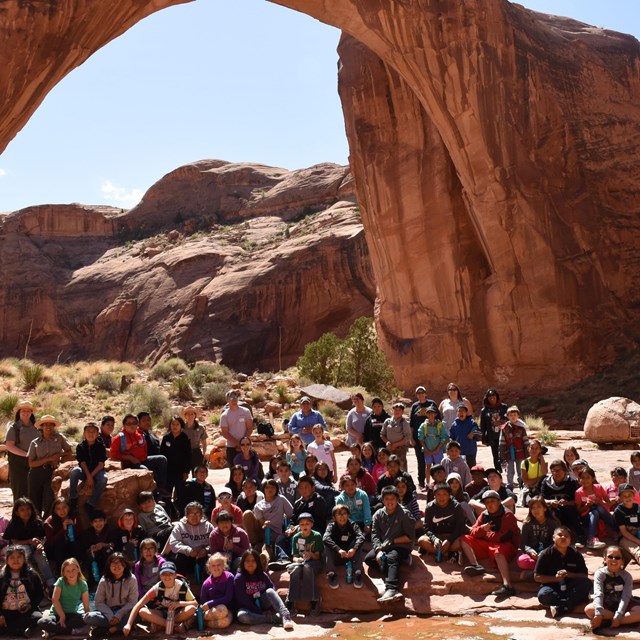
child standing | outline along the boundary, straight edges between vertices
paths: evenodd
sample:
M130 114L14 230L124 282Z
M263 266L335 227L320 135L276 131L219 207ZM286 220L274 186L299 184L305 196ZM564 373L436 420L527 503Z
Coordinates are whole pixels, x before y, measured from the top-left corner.
M128 563L123 554L116 552L107 559L104 576L100 580L95 596L95 611L86 612L84 618L85 623L91 628L91 638L105 638L123 628L127 621L130 612L138 600L138 586L135 578L132 574Z
M543 456L542 444L538 439L532 439L529 445L529 457L522 461L520 468L523 486L519 496L518 506L527 506L532 495L536 492L537 486L541 479L547 475L548 471L548 466Z
M207 570L210 575L202 584L200 600L206 626L213 629L225 628L230 625L233 617L231 610L234 594L234 578L232 573L226 570L227 566L227 558L225 553L214 553L207 562Z
M407 471L407 452L409 447L414 445L411 427L409 422L404 416L405 405L401 402L397 402L392 405L392 416L385 421L380 433L380 437L385 443L386 448L400 460L400 466L403 471Z
M107 458L107 449L99 434L98 426L94 423L89 423L84 426L83 435L85 439L76 447L76 458L78 462L78 466L72 469L69 476L70 489L68 494L72 513L76 513L78 501L78 493L77 488L80 480L84 480L87 488L91 490L91 495L83 507L89 519L93 511L97 508L101 496L107 484L107 477L104 471L105 462Z
M446 454L442 459L441 463L446 472L447 476L451 473L455 473L459 475L462 486L465 486L471 482L471 476L469 467L461 455L461 444L455 440L450 440L446 446Z
M286 454L286 459L290 464L292 473L295 479L298 480L300 475L304 472L305 466L305 461L307 454L301 437L297 434L293 434L290 438L289 443L289 449Z
M39 604L43 597L44 591L40 576L28 566L24 547L12 545L7 549L5 566L0 577L0 618L4 619L4 623L0 630L3 635L24 636L31 637L38 632L37 624L42 615L39 609Z
M457 418L454 420L450 430L450 438L460 443L461 453L469 467L475 466L477 454L477 441L481 436L480 430L472 415L469 415L469 410L466 404L461 404L457 409Z
M138 615L144 620L151 623L151 633L164 630L169 612L174 612L174 633L181 633L186 632L186 622L195 617L197 609L197 602L188 585L184 580L177 578L176 564L169 562L164 562L160 567L159 571L160 581L153 586L133 608L125 625L122 630L124 635L128 636Z
M437 409L434 403L425 408L427 420L420 425L418 432L418 439L422 446L425 460L425 473L428 477L431 466L435 464L440 464L444 455L444 447L448 439L448 432L441 420L436 420Z
M332 481L337 480L337 465L333 445L330 440L324 440L324 429L321 424L317 424L312 427L312 434L315 440L307 445L307 453L315 455L319 462L324 462L329 466L331 473ZM281 465L279 465L279 470Z
M514 473L517 474L518 487L521 489L523 485L522 480L520 463L526 458L529 444L526 428L526 424L520 418L521 414L519 409L515 404L507 409L507 422L500 428L499 443L499 455L503 466L506 465L507 481L507 488L513 491L514 485Z
M293 562L287 566L287 571L290 575L289 589L285 605L291 612L295 612L295 603L300 600L311 601L311 616L316 616L320 614L320 599L315 577L322 568L322 561L324 550L322 535L313 529L313 517L308 513L302 513L298 520L299 531L291 539L291 550Z
M594 578L594 591L593 602L588 604L585 608L585 613L590 619L590 627L594 632L598 629L607 627L616 628L622 625L628 625L640 622L640 605L633 597L633 578L624 568L622 550L619 546L611 546L606 549L604 566L595 571Z
M55 582L52 599L52 605L49 613L38 621L38 628L47 633L47 638L56 635L78 635L88 631L83 619L84 614L90 611L88 586L78 562L75 558L68 558L61 565L61 577Z

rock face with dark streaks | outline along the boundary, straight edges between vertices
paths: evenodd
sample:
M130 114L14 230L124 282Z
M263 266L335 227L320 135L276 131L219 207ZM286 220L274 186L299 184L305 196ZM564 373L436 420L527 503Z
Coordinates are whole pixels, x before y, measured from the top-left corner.
M138 206L124 214L113 208L53 205L28 208L0 218L0 264L4 284L0 298L0 323L4 356L22 356L27 346L29 356L43 360L93 358L137 360L175 353L189 359L215 359L240 369L278 369L291 365L309 342L328 330L343 334L357 317L372 314L375 292L363 230L353 196L353 184L346 167L325 164L294 172L259 165L235 164L219 161L203 161L174 170L150 189Z
M380 340L395 368L398 385L407 388L419 381L441 386L453 378L466 387L492 385L542 388L570 384L629 349L637 348L640 300L638 246L640 238L640 47L634 38L558 17L539 14L503 0L427 0L416 2L387 0L273 0L342 29L340 85L353 171L377 288L376 317ZM93 52L139 19L177 0L111 2L105 17L101 3L67 2L8 3L0 17L0 95L7 97L0 113L0 149L12 138L56 81ZM188 316L199 317L203 305L194 297ZM133 314L131 307L110 310L119 319Z

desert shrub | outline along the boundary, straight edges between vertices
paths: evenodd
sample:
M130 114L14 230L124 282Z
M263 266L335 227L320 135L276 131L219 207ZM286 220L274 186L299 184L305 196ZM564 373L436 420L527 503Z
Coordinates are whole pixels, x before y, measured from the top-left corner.
M202 390L202 399L206 407L211 408L226 404L226 399L225 395L228 389L228 385L220 382L216 382L205 385Z
M105 372L101 373L97 373L92 377L91 382L97 389L113 393L119 392L120 388L120 378L113 373Z
M13 420L15 413L15 408L19 401L20 400L18 396L14 394L7 394L0 397L0 416L6 417Z
M148 377L153 380L162 380L169 381L178 376L185 375L189 372L189 368L183 360L179 358L170 358L160 362L153 367Z
M263 390L261 389L256 388L251 391L250 398L252 402L254 404L262 402L265 400L265 394Z
M35 389L35 392L40 395L48 394L53 393L64 390L64 382L57 377L50 379L45 379L38 383Z
M209 419L209 423L216 426L219 425L220 421L220 414L216 413L212 414Z
M170 405L168 396L162 389L141 384L134 384L129 389L129 395L126 412L137 413L141 411L148 411L152 417L157 419L162 416L164 411L169 409Z
M319 402L319 410L323 416L337 420L344 415L344 411L334 403L326 401Z
M187 401L193 401L194 397L194 390L190 383L188 377L182 377L174 380L172 384L172 396L180 400Z
M278 383L272 392L271 396L281 404L289 404L295 400L295 399L292 395L288 393L289 389L288 385L284 383Z
M188 375L190 383L199 393L205 384L214 382L227 383L232 379L233 375L232 371L226 366L214 363L196 363Z
M522 417L527 426L529 432L536 432L535 436L543 445L550 446L555 446L558 437L556 433L549 430L549 427L544 422L543 418L532 415L527 415Z
M0 361L0 377L9 378L17 376L19 370L18 365L16 360L12 359L4 359Z
M29 390L35 389L38 384L44 379L44 366L37 364L26 364L21 371L21 376L24 387Z

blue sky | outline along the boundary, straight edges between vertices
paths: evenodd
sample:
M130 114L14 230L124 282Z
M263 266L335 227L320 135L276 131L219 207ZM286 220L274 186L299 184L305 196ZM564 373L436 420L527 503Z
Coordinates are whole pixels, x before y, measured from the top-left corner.
M261 0L199 0L154 14L96 53L54 88L28 123L0 157L0 211L12 211L32 204L82 202L88 204L106 204L126 208L132 206L152 184L168 172L185 163L205 158L264 163L294 169L325 161L347 164L348 150L337 89L337 55L338 31L306 16ZM640 3L636 0L523 0L523 5L542 12L566 15L599 26L640 35Z

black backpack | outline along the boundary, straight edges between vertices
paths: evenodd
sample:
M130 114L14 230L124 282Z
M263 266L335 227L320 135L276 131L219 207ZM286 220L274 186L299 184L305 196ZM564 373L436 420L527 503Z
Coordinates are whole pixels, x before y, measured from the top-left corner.
M267 422L260 422L257 426L257 430L258 434L264 435L270 438L276 433L272 424Z

